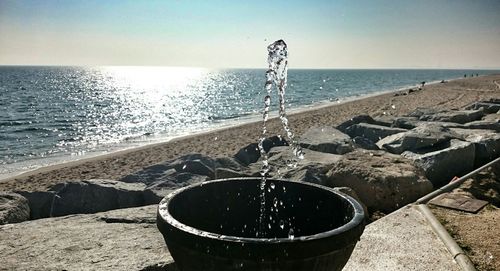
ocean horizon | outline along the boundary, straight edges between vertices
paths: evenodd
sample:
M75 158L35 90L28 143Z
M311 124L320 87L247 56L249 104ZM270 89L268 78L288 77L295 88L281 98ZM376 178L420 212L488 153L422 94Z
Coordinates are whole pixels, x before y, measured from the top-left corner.
M0 179L41 167L164 141L177 137L260 119L263 108L265 69L215 69L180 67L142 66L114 66L92 67L62 66L0 66L0 164ZM287 113L383 92L394 91L417 86L424 81L428 83L500 72L496 70L416 69L290 69L288 73L288 85L286 95ZM277 116L278 102L277 90L273 90L271 105L271 117Z

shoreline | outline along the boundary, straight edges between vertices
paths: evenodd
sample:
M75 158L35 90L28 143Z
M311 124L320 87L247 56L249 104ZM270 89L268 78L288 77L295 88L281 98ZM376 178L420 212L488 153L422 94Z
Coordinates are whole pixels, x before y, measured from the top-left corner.
M106 147L80 155L75 155L68 153L54 156L22 161L5 165L14 168L18 165L20 170L13 170L12 172L0 173L0 182L7 181L12 179L25 177L34 174L48 171L52 169L57 169L66 166L71 166L78 165L78 162L83 163L95 159L106 158L110 156L124 154L145 148L168 143L177 140L187 139L191 136L199 136L226 129L235 128L241 125L250 124L261 122L261 114L250 114L239 117L224 120L220 123L215 123L193 134L189 131L171 135L159 135L143 140L130 140L130 142L121 142L116 145ZM414 85L408 85L395 89L389 89L351 96L341 98L337 100L327 100L319 101L313 104L299 106L298 108L288 109L287 115L306 113L310 111L318 110L336 105L374 97L390 93L394 93L402 91L406 91L411 88L418 88L419 83ZM428 86L441 83L437 80L425 84ZM448 82L463 79L459 78L446 79ZM277 110L270 111L270 115L277 115ZM274 119L277 117L273 117L269 119ZM30 163L31 160L36 163Z
M54 184L62 180L77 179L108 178L118 178L159 162L171 159L184 154L195 152L211 155L234 155L238 149L256 141L260 132L260 118L253 121L251 117L244 121L217 128L213 128L197 133L176 137L168 140L120 150L94 156L56 164L27 171L8 177L0 179L0 190L31 189L42 186L46 187ZM367 114L374 116L386 115L401 115L419 107L458 108L473 101L494 97L498 97L499 89L495 82L500 80L500 75L485 75L481 77L449 79L445 85L437 82L426 84L423 90L414 92L408 95L394 96L395 93L407 91L408 88L393 90L388 90L310 106L287 111L292 128L296 134L300 134L311 127L321 125L328 125L332 126L356 115ZM269 128L270 134L281 133L281 125L277 117L272 117L269 122Z
M0 174L0 182L8 181L12 179L26 177L32 174L43 173L55 169L76 165L97 159L105 159L115 155L119 155L154 147L160 145L174 142L177 140L184 140L193 137L205 135L226 129L237 128L242 125L260 123L261 114L253 114L225 120L226 124L218 125L217 124L190 135L190 131L184 132L177 135L152 137L151 139L129 143L123 142L114 146L110 146L108 151L105 147L101 150L97 150L81 156L81 158L71 159L72 154L36 159L32 160L41 160L43 165L43 160L54 160L53 164L49 162L45 165L38 166L35 164L29 164L28 167L32 167L32 169L23 170L15 172ZM335 101L326 100L292 109L287 110L287 115L291 116L295 114L300 114L350 102L376 97L381 95L403 91L407 91L408 89L418 87L418 84L411 86L405 86L397 89L383 90L352 96L341 98ZM427 83L428 86L440 83L439 80ZM9 164L9 166L31 161L29 160ZM278 111L270 111L270 115L277 115ZM462 78L455 78L446 80L450 81L459 80ZM270 120L279 118L275 116L268 119Z

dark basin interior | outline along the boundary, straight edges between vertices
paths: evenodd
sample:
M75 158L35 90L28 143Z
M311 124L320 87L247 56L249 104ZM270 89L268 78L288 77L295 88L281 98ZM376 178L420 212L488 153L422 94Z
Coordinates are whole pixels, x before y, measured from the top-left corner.
M166 197L159 205L158 227L164 236L171 253L181 270L340 270L335 266L343 266L349 257L364 228L363 221L364 215L361 206L351 197L317 185L286 181L268 180L265 187L265 208L261 219L261 197L260 178L248 178L244 179L230 179L213 181L195 185L179 190ZM193 265L194 258L197 263ZM322 269L321 264L327 269Z

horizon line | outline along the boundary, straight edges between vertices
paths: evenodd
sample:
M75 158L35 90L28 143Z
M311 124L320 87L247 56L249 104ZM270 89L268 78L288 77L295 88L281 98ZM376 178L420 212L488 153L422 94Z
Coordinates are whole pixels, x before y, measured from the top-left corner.
M191 66L162 65L78 65L56 64L0 64L0 67L81 67L85 68L106 67L160 67L183 68L192 68L221 70L226 69L268 69L265 66L261 67L213 67ZM500 67L293 67L287 69L291 70L500 70Z

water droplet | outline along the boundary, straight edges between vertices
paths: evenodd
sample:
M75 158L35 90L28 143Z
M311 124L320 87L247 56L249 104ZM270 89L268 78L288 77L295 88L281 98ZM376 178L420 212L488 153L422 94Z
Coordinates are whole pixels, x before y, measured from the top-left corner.
M276 208L278 206L278 202L277 198L274 198L273 201L273 206Z
M273 189L275 189L275 183L273 182L270 183L270 188Z
M280 220L279 225L281 229L284 229L284 224L285 224L283 220Z
M295 236L294 237L294 232L293 228L290 228L289 232L288 233L288 238L293 240Z
M396 108L395 105L392 105L391 108L394 109Z

